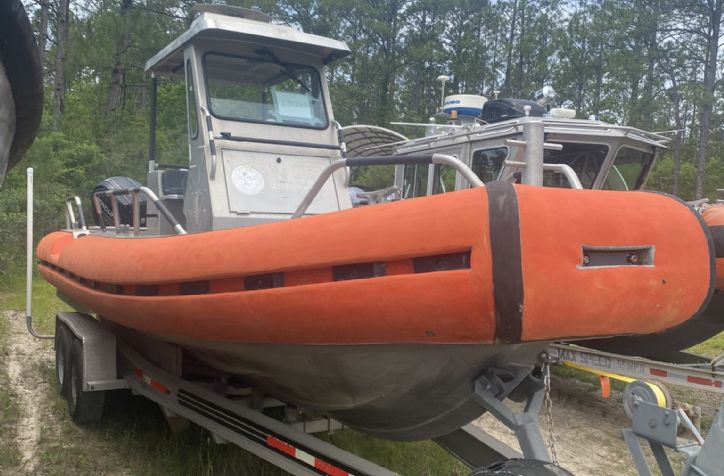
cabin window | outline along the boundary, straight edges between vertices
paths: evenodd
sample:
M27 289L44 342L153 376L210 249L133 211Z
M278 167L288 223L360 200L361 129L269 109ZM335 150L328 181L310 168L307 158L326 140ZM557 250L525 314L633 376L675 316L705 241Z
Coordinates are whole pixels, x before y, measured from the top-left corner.
M425 196L427 195L427 186L429 167L428 165L417 165L407 164L404 168L404 182L402 194L402 198L409 198Z
M186 67L186 83L187 97L188 119L189 140L195 140L198 136L198 115L196 102L195 89L190 60L187 60Z
M577 175L581 184L584 189L588 189L592 188L593 184L601 169L609 150L608 146L600 144L562 143L563 149L559 151L546 149L544 152L544 163L553 164L565 164L571 167ZM544 171L543 181L543 185L549 187L570 188L571 186L566 177L561 173L550 171Z
M450 166L437 164L434 168L433 190L433 194L437 194L444 193L455 190L456 170Z
M210 53L204 54L204 63L209 109L213 115L220 118L240 121L320 129L324 129L329 125L324 104L320 77L318 71L312 67L282 62L271 51L263 50L256 52L260 57L250 58Z
M650 152L646 152L626 147L621 147L617 154L602 188L609 190L636 190L641 189L653 162L654 154Z
M509 151L507 147L500 147L496 148L480 150L475 151L472 158L472 171L485 183L497 180L504 162L508 155Z

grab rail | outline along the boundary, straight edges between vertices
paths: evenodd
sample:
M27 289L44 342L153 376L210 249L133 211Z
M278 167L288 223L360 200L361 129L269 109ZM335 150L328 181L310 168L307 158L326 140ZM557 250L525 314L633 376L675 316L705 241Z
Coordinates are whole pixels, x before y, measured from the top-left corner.
M544 171L552 171L564 175L573 189L583 189L582 185L575 171L567 164L548 164L544 163L542 167ZM504 164L508 166L519 168L525 168L526 164L525 162L505 160Z
M88 230L86 224L81 199L77 196L71 196L66 198L66 220L68 228L73 231L75 238L78 233L83 234L87 234ZM74 204L76 207L78 212L77 219L73 209Z
M186 230L181 225L176 218L154 192L146 186L140 186L142 187L115 190L99 191L93 194L94 207L101 229L105 232L106 226L102 217L100 196L111 197L111 204L114 223L114 228L117 234L120 229L120 220L118 212L118 205L117 196L132 195L132 225L135 235L140 235L140 193L145 194L154 204L167 221L172 225L176 234L187 234Z
M205 121L209 138L208 140L209 146L209 151L211 155L211 164L209 174L210 179L214 181L215 177L217 168L217 156L215 142L215 138L213 130L211 114L209 112L205 107L201 106L200 109L204 113Z
M404 165L446 165L455 169L474 187L483 187L484 183L480 179L467 165L452 156L441 154L434 154L430 156L422 156L416 155L402 156L361 157L341 159L330 163L320 174L304 197L291 218L298 218L304 214L325 183L335 171L345 167L354 166Z

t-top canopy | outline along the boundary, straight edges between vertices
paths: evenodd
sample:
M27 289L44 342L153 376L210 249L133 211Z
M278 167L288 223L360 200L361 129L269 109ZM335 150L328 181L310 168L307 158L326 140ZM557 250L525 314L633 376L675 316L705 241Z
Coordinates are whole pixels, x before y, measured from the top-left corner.
M407 141L406 137L394 131L381 127L369 125L353 125L342 128L348 157L383 156L392 155L395 151L395 146Z
M146 62L145 70L163 73L173 72L183 61L183 47L190 41L199 39L216 41L233 40L242 40L263 43L272 47L277 46L294 49L310 55L320 57L325 64L350 54L350 50L344 42L302 32L288 26L271 24L265 21L268 17L260 13L241 9L231 11L208 8L199 8L200 14L193 22L190 28Z

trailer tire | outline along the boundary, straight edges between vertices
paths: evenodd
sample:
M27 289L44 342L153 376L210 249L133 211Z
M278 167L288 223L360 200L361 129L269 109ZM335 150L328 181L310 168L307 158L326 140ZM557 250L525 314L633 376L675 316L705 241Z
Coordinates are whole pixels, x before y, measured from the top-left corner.
M74 337L65 324L57 320L54 345L55 349L55 369L56 387L59 394L66 397L68 393L68 375L70 352L71 345Z
M73 421L79 425L93 425L99 423L102 417L105 397L105 391L94 391L88 392L83 390L83 350L81 340L74 338L71 346L68 373L68 387L67 398L69 413Z

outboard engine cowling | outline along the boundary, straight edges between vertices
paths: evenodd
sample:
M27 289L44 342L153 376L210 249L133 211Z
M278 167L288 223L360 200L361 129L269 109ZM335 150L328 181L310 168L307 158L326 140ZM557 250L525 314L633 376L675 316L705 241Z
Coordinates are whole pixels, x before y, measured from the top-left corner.
M141 183L129 177L121 176L116 176L104 180L97 185L93 191L93 196L98 192L138 188L142 186ZM119 219L121 224L132 225L133 207L133 203L132 194L117 195ZM100 196L100 205L101 211L100 216L96 213L94 213L96 225L101 225L100 219L105 226L114 226L111 197ZM140 226L145 228L147 208L145 195L140 195L139 199L140 205Z

